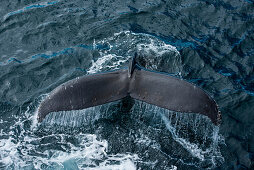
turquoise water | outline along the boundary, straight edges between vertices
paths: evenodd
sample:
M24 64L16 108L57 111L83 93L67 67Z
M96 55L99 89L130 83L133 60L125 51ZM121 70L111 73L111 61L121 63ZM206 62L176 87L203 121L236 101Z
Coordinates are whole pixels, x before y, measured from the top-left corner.
M236 0L226 1L201 0L163 1L65 1L61 0L57 1L12 1L2 0L0 4L0 147L0 169L208 169L244 169L253 168L254 150L254 96L254 39L253 35L254 11L253 1ZM129 110L127 101L120 101L79 111L52 113L40 124L36 120L38 105L54 88L69 80L79 76L116 69L127 66L129 60L137 51L142 55L137 59L140 64L149 69L166 72L200 86L216 100L222 113L222 124L218 127L214 126L206 117L200 115L176 113L137 101L128 101L136 104Z

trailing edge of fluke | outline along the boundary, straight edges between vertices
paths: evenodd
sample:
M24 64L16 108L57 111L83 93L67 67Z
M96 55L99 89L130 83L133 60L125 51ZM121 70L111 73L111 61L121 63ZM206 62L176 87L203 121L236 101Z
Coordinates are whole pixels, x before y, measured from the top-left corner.
M78 110L100 105L121 99L128 96L141 101L174 111L188 113L199 113L208 116L215 125L219 125L221 116L216 102L201 89L194 85L181 79L165 74L148 70L138 65L134 57L130 63L128 69L122 69L110 72L88 75L71 80L55 88L44 101L42 101L38 109L38 121L40 122L50 113L60 111Z

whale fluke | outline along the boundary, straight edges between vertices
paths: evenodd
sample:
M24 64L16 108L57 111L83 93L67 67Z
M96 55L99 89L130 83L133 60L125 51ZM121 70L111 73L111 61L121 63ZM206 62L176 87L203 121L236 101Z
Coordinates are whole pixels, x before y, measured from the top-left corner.
M208 116L215 125L220 124L220 114L216 102L200 88L184 80L166 74L145 69L137 64L134 57L129 65L129 69L122 69L104 73L88 75L71 80L61 85L52 91L46 99L42 101L38 109L38 121L41 122L49 113L54 112L61 111L78 110L100 105L121 99L128 96L141 101L174 111L189 113L199 113Z

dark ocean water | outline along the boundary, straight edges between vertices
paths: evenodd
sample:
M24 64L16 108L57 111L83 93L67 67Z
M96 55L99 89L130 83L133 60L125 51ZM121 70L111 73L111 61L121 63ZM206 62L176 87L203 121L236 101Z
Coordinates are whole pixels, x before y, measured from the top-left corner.
M144 0L121 1L107 0L103 1L97 0L59 0L55 1L19 0L1 0L0 5L0 169L173 169L249 169L254 168L254 0L174 0L170 1ZM172 74L200 86L216 100L222 113L222 124L218 127L214 126L206 117L200 115L176 113L137 101L120 101L79 111L52 113L39 125L36 119L36 112L39 104L52 89L71 79L80 76L124 67L135 52L141 54L138 59L139 63L147 68ZM135 103L133 107L129 108L131 103Z

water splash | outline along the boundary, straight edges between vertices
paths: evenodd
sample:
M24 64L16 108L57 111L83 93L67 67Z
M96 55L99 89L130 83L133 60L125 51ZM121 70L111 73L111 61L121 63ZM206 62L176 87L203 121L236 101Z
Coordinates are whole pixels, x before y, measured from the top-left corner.
M40 102L47 94L38 97L34 102L32 102L20 117L15 118L15 123L6 131L1 130L0 137L0 167L6 168L23 169L47 169L45 168L62 169L66 168L73 169L120 169L129 168L136 169L137 162L150 166L156 167L159 161L147 161L143 160L135 153L108 154L108 149L109 145L108 141L92 133L87 133L84 128L94 124L97 120L104 119L110 120L115 117L110 104L77 111L50 113L40 125L37 121L37 109ZM126 65L128 60L136 52L143 54L144 61L139 61L147 68L156 70L169 72L176 75L181 75L182 67L180 54L174 47L163 42L149 35L143 34L137 34L127 31L118 33L111 37L101 40L94 40L93 45L78 45L74 47L70 47L73 53L80 48L99 51L99 55L92 58L92 64L86 70L88 74L120 68ZM171 133L173 140L178 143L190 153L193 157L198 158L201 162L209 159L213 159L214 165L218 164L217 157L221 158L218 144L221 143L221 138L218 134L218 130L211 128L211 123L206 121L202 123L204 119L191 115L187 117L176 114L172 114L152 105L137 102L134 106L130 114L135 117L132 121L137 121L140 126L148 121L152 131L156 131L162 129L166 126L167 130ZM134 144L140 146L145 146L157 150L161 153L161 144L151 135L146 135L142 130L134 133L139 133L134 140ZM51 52L47 55L54 57L61 55L69 55L69 53L61 53L62 49L60 52ZM176 169L177 165L172 162L168 169ZM180 158L177 159L184 164L189 164ZM167 152L167 159L174 160ZM147 117L146 122L141 120L143 116ZM39 59L36 57L31 57L35 60ZM118 125L114 128L117 132ZM193 138L193 134L199 137ZM214 137L210 137L212 133ZM3 119L2 123L6 122ZM201 140L198 139L202 136Z
M208 117L201 115L197 114L183 113L179 113L170 111L143 103L142 105L146 105L145 108L145 112L141 106L142 114L146 115L150 114L154 114L153 117L157 117L156 123L157 121L160 127L165 126L167 130L171 133L173 139L189 152L192 156L198 158L201 162L205 162L209 161L213 168L220 164L225 161L221 154L219 144L224 144L224 140L223 136L219 134L219 127L212 124ZM160 118L163 122L163 123L159 121Z

